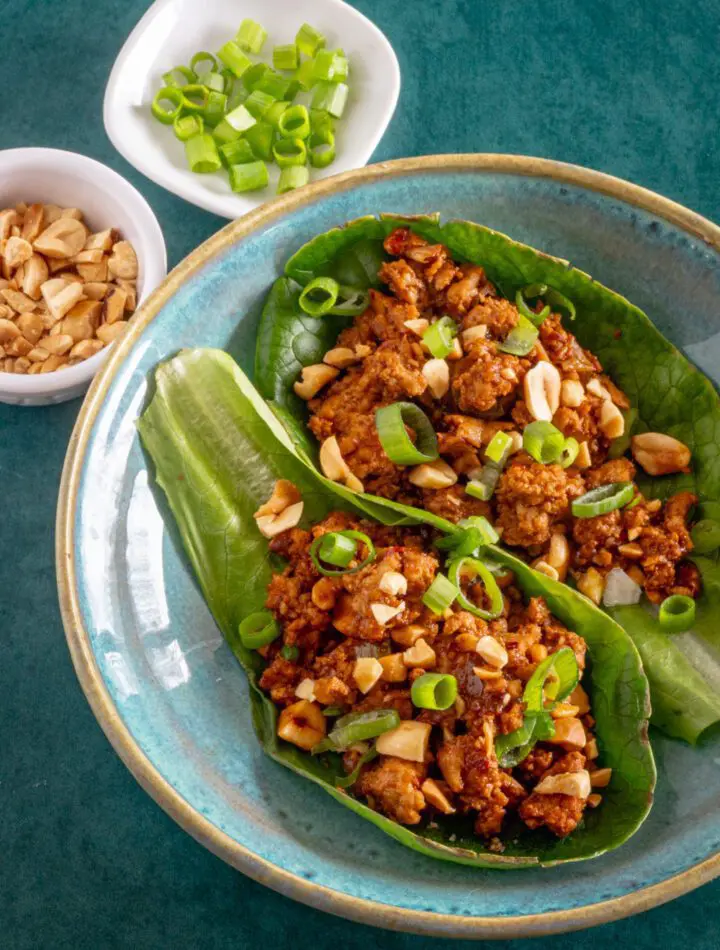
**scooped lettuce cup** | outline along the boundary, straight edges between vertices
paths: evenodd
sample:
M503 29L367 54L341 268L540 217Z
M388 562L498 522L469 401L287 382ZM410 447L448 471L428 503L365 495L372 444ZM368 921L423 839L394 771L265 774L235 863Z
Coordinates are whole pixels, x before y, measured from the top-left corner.
M249 679L253 724L265 751L406 846L432 857L479 867L518 867L550 865L593 857L621 844L640 826L650 808L656 773L647 737L648 685L636 647L621 627L581 595L492 545L489 524L481 519L456 528L433 515L397 510L364 498L318 475L227 353L199 350L186 352L158 367L154 395L138 426L191 563L212 612Z

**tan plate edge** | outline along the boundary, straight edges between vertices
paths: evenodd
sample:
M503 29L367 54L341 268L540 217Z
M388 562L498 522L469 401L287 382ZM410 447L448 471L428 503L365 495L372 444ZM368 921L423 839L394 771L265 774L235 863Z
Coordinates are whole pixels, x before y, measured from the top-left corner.
M720 875L720 853L667 880L614 899L571 910L512 917L464 917L395 907L345 895L296 876L255 855L209 822L172 788L137 746L108 692L91 649L88 634L84 627L77 593L74 554L74 524L78 488L89 435L108 388L129 351L150 322L185 281L218 254L256 229L323 197L390 176L436 172L480 171L551 178L610 196L659 216L720 250L720 228L703 217L651 191L606 174L552 160L501 154L464 154L401 159L373 165L324 180L274 200L222 228L181 262L140 308L124 338L94 380L82 406L70 440L61 479L56 524L56 569L62 620L76 673L95 715L117 753L150 796L191 835L212 852L247 875L289 897L341 917L384 928L436 936L470 938L508 938L554 934L589 927L642 912L688 892Z

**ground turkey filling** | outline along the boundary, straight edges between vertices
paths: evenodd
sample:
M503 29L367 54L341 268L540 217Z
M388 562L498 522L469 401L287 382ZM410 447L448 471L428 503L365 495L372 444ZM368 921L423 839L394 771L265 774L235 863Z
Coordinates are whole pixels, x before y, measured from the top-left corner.
M452 813L471 815L477 834L492 840L501 833L506 816L514 811L529 828L545 827L559 837L574 831L587 805L597 806L601 795L543 794L533 790L543 778L588 771L593 787L607 784L610 770L597 768L597 748L587 695L580 685L554 712L556 732L552 741L538 743L526 759L513 769L500 769L495 752L494 737L517 730L523 722L522 690L540 661L562 647L571 647L582 673L586 655L586 642L551 615L542 597L525 603L510 573L501 581L505 604L502 616L488 623L454 605L440 618L423 605L422 597L441 567L427 529L391 529L334 512L310 531L293 528L271 540L271 549L289 561L285 570L271 579L266 605L281 625L282 637L260 651L268 662L259 684L281 708L279 735L309 750L319 741L333 720L319 711L332 705L336 714L394 707L401 719L428 723L429 741L421 762L394 755L381 755L364 766L352 790L374 809L403 824L413 825ZM349 528L367 533L377 548L377 559L357 573L336 577L321 576L309 555L310 544L317 535ZM415 708L411 700L411 682L429 670L456 676L459 697L450 709L440 712ZM356 680L357 660L376 656L384 671L370 688ZM400 597L386 593L381 580L388 572L401 573L407 581L407 592ZM491 638L502 648L500 660L487 661L477 649L482 637ZM403 611L382 625L376 618L371 605L399 606L403 602ZM361 746L344 753L345 770L350 774L363 750Z
M335 436L342 457L366 491L427 509L454 522L478 513L490 517L506 543L549 565L563 580L569 569L576 575L581 589L599 603L605 578L612 568L623 568L655 603L672 594L698 595L701 583L697 569L684 558L693 547L685 521L696 497L684 491L664 504L646 499L638 492L635 506L593 518L575 519L569 510L572 501L598 485L635 479L636 466L627 458L607 460L612 440L604 413L608 401L621 410L629 408L627 399L604 374L600 362L565 329L560 314L553 313L542 322L538 343L526 358L498 351L497 346L517 324L519 314L515 304L499 296L480 266L453 263L445 246L431 245L407 229L396 229L384 242L392 260L382 265L379 276L390 292L371 291L369 307L338 339L337 347L352 355L339 374L309 401L310 427L321 443ZM522 385L526 375L541 359L551 362L562 378L562 397L551 421L567 437L575 438L582 447L574 466L542 465L520 449L510 458L490 503L476 500L464 491L468 478L483 465L484 450L497 430L520 433L532 419ZM441 459L449 465L451 485L424 488L411 481L412 469L395 465L382 450L374 422L376 409L406 399L421 405L437 432ZM435 396L423 371L432 357L420 341L423 322L448 314L459 327L456 351L447 358L449 377L444 395Z

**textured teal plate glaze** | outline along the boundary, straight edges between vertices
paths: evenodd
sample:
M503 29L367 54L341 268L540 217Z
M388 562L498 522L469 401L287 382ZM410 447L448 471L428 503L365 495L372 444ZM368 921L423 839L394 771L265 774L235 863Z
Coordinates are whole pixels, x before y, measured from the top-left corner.
M593 914L592 906L668 880L720 851L720 744L711 742L698 749L653 737L659 770L657 801L649 819L629 843L615 852L583 865L535 871L489 872L436 862L404 849L262 754L251 729L245 678L216 629L154 495L134 426L147 395L148 377L155 364L185 346L225 347L251 372L255 334L261 301L289 255L310 237L348 219L383 210L407 213L434 211L480 222L575 263L646 310L658 327L719 383L720 361L720 254L706 243L665 220L608 195L540 175L474 171L420 171L346 185L275 218L211 259L164 304L113 374L87 440L77 492L73 542L78 603L92 654L121 720L156 771L194 809L247 850L296 877L359 902L334 905L322 889L309 890L251 869L251 873L293 896L371 923L446 934L469 934L467 917L495 918L499 926L478 922L474 935L505 932L500 920L515 918L514 933L569 929L611 915ZM561 912L551 927L536 923L525 931L518 917ZM614 917L646 907L642 899L617 908ZM447 916L433 920L413 910Z

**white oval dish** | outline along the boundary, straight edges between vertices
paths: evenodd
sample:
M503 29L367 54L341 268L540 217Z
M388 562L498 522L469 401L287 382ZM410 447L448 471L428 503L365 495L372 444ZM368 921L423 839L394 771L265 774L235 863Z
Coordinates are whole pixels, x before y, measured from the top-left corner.
M82 210L90 227L97 231L114 226L135 248L139 262L138 288L138 306L164 278L167 272L166 248L160 226L149 204L131 184L110 168L88 157L67 151L43 148L19 148L0 152L0 209L13 206L20 201L51 203ZM49 373L29 376L0 372L0 402L21 405L40 405L63 402L81 395L105 359L110 347L105 348L79 365Z
M171 129L152 117L149 104L162 83L162 74L176 65L188 64L192 55L200 50L215 51L228 40L233 39L243 18L256 19L269 33L260 59L268 62L273 45L292 42L301 23L308 22L327 36L329 46L341 46L350 57L350 95L345 115L338 127L336 160L327 169L312 169L311 181L366 165L393 115L400 89L400 72L397 58L386 36L365 17L341 0L245 0L240 4L232 0L156 0L132 31L116 59L104 96L104 120L106 131L114 146L131 164L156 183L193 204L227 218L236 218L274 197L277 177L272 166L270 187L250 194L233 194L225 173L198 175L187 169L183 144L176 139Z

